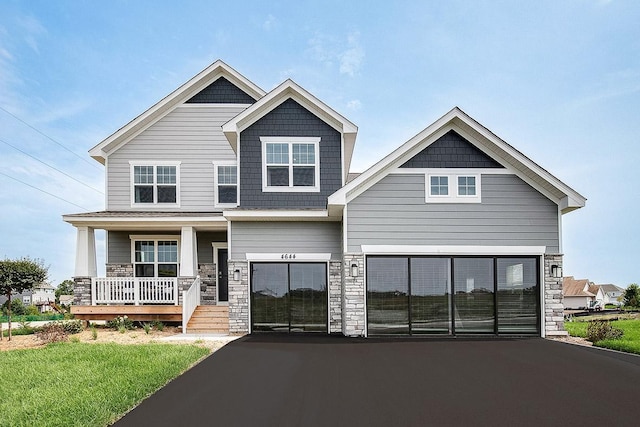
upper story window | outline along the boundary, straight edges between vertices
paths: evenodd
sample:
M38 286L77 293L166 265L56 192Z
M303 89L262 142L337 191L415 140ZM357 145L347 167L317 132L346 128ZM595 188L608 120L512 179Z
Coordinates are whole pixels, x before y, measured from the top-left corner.
M137 163L131 162L132 206L165 205L179 205L179 162L143 162Z
M441 172L427 174L426 201L436 203L477 203L481 202L480 191L480 175L463 172L457 173L448 173L445 169Z
M134 273L135 277L177 277L178 273L178 240L169 236L165 237L143 236L132 236Z
M318 192L320 188L319 181L319 146L320 138L298 137L261 137L263 160L263 191L280 192L290 191L299 192Z
M232 164L215 164L215 202L216 206L237 206L238 200L238 177L236 163Z

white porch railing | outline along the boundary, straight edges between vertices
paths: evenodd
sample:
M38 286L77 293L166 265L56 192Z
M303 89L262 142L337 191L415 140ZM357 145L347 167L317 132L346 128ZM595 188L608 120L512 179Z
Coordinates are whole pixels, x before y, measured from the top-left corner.
M183 312L182 319L182 334L186 333L187 329L187 325L196 308L200 303L201 294L200 281L200 276L197 276L194 281L191 285L187 291L183 291L183 303L182 308Z
M136 305L145 304L170 304L179 305L178 281L176 277L158 278L107 277L109 278L92 278L92 290L91 295L92 301L92 305L103 304L132 304Z

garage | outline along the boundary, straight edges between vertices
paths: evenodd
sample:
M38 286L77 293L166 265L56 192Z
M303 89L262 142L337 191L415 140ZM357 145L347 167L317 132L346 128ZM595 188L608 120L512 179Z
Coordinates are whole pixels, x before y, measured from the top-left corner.
M252 262L251 267L251 332L308 332L327 333L328 316L327 263L301 262Z
M384 335L422 335L435 334L450 335L473 334L515 335L540 335L539 273L540 269L540 258L536 256L527 257L469 256L376 256L366 256L366 294L367 330L369 336Z

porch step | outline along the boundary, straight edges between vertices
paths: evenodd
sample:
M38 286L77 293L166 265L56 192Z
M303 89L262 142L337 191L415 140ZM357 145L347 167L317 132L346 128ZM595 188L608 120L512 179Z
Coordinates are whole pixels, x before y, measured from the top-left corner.
M187 325L187 333L209 333L228 334L229 330L229 325L228 306L219 306L201 305L197 307Z

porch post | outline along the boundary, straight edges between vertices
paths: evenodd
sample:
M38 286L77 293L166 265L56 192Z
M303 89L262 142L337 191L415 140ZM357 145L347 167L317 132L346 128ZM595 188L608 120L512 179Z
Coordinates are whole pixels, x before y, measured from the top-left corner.
M181 230L180 266L179 277L195 277L197 274L197 242L196 233L193 227L188 226L184 226Z
M74 277L97 277L95 234L95 233L93 228L85 226L77 226L77 233L76 255L75 268L75 272Z

